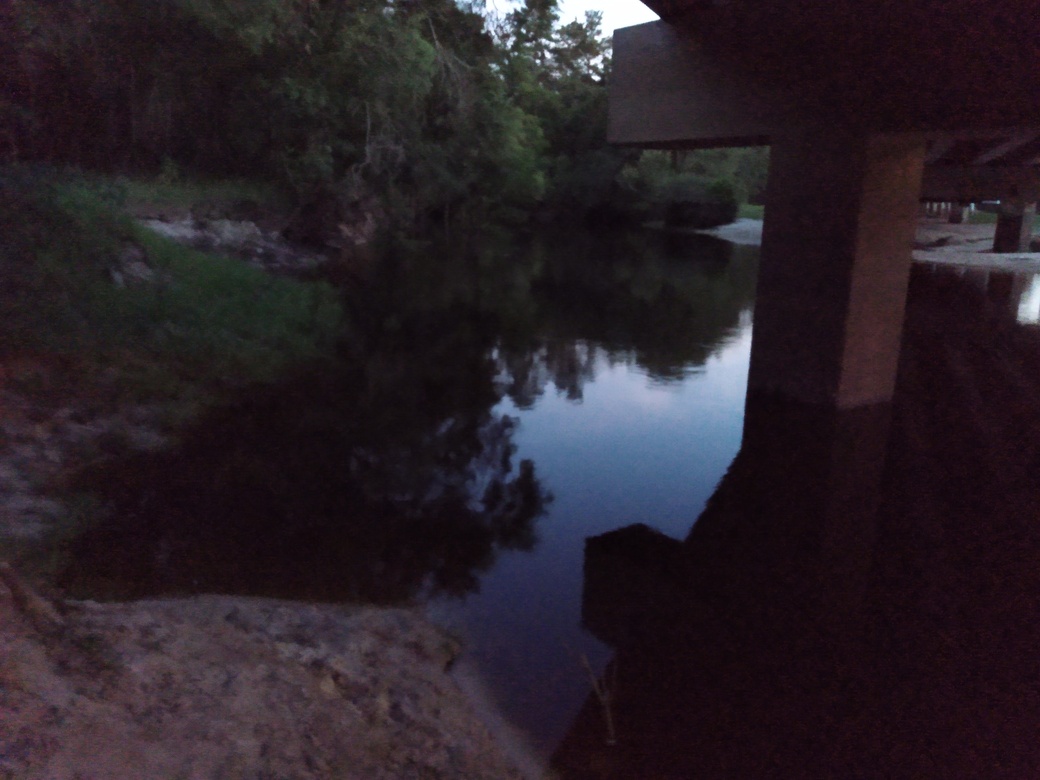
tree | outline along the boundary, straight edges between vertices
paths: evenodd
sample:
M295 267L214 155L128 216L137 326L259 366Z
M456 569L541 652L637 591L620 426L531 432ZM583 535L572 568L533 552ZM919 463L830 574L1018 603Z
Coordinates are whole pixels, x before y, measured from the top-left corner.
M490 219L520 216L538 206L581 208L607 191L624 156L609 149L604 140L608 43L601 35L597 13L561 26L557 0L530 0L490 27L481 5L444 0L127 0L12 0L0 8L4 98L0 102L0 147L7 155L111 171L154 172L164 167L207 175L263 176L278 182L304 200L320 196L340 201L377 201L404 231L462 218L474 226Z

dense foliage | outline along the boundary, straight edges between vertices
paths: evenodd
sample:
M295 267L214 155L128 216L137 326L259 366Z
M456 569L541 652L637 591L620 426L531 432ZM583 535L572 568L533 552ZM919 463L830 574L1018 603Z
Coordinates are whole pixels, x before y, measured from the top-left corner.
M647 195L621 173L639 158L638 152L614 149L605 144L609 43L600 30L600 14L562 24L557 0L525 0L503 14L489 13L480 2L444 0L11 0L0 5L0 157L71 165L101 171L263 178L278 183L303 201L321 191L334 191L341 200L376 203L407 230L441 220L516 217L539 209L567 215L616 211Z

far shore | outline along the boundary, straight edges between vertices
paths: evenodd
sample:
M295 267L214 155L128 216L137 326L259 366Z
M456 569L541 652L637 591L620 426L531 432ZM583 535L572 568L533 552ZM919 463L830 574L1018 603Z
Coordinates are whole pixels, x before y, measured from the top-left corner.
M991 251L995 224L951 224L943 220L923 218L919 221L915 239L913 257L915 262L930 263L980 269L1032 273L1040 273L1040 252L1029 252L996 254ZM709 229L682 231L712 236L741 245L760 245L762 239L763 219L741 218L730 224Z

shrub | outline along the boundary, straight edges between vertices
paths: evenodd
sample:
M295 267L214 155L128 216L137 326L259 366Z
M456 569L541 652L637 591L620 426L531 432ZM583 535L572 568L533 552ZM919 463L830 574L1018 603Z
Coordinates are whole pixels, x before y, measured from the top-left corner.
M692 174L679 174L666 178L659 186L656 199L663 206L665 224L670 227L708 228L733 222L737 215L739 204L733 185L725 180L711 180Z

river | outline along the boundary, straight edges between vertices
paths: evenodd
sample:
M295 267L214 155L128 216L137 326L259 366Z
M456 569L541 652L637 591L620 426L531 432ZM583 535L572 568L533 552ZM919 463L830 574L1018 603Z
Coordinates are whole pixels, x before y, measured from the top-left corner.
M539 755L573 777L687 776L698 765L706 775L785 776L809 755L831 776L859 765L848 756L873 755L871 766L890 768L927 746L929 772L972 755L1018 771L1030 763L1006 756L1040 703L1030 649L1038 638L1040 453L1040 357L1033 278L968 276L923 266L915 269L897 400L876 415L824 416L745 396L758 249L704 237L578 232L490 241L479 247L415 246L374 267L346 288L351 317L340 364L259 389L193 427L173 451L140 456L84 478L103 518L72 540L60 581L70 595L118 598L211 591L325 601L426 602L434 616L468 642L465 663L480 671L489 695ZM594 680L614 695L609 707L590 693ZM912 724L937 708L948 714L922 726Z

